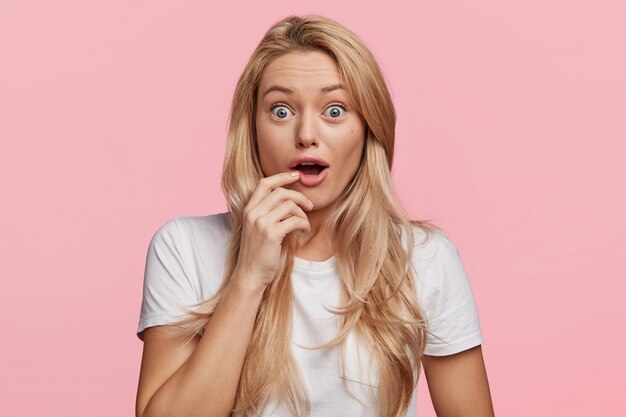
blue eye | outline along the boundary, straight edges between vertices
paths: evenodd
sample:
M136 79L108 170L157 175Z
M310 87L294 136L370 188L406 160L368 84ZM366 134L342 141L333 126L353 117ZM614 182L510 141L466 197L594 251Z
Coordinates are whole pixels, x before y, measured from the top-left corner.
M340 104L333 104L326 110L330 110L330 117L335 119L338 118L343 115L343 114L347 109L344 105Z
M279 103L275 103L270 107L270 111L273 115L279 119L284 119L288 117L290 112L293 114L286 104ZM341 117L346 110L347 112L347 107L342 104L337 103L330 106L326 109L325 114L330 113L327 115L333 119L337 119ZM275 111L273 110L278 109Z
M291 112L286 105L277 103L271 106L270 111L271 113L280 119L283 119L288 116L288 111ZM277 107L278 111L274 112L274 108L275 110Z

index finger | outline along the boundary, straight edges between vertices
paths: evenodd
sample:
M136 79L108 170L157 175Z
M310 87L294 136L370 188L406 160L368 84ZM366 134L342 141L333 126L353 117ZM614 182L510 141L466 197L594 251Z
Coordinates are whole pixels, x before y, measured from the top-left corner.
M272 192L276 188L288 184L298 182L300 175L300 171L294 170L282 172L268 177L262 178L250 198L248 204L251 208L255 207L260 201Z

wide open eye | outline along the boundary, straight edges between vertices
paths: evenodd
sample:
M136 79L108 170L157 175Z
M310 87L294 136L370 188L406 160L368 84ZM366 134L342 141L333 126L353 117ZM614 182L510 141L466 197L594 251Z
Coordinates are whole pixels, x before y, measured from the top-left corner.
M288 116L288 112L292 112L291 111L286 105L280 103L276 103L271 106L270 111L273 115L280 119L284 119ZM275 112L274 109L278 109Z
M344 105L340 104L334 104L330 106L329 106L325 112L325 114L329 113L328 114L331 118L335 119L340 118L347 109Z

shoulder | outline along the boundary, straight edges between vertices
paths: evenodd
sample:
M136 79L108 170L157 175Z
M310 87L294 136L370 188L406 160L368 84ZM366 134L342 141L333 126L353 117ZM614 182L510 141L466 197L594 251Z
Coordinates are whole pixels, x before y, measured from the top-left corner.
M150 243L147 256L145 280L150 286L162 288L171 285L175 287L182 286L187 292L187 300L201 300L210 297L217 289L222 280L227 258L229 245L231 236L227 212L200 216L180 216L171 218L164 222L156 231Z
M439 228L431 231L427 234L421 228L418 233L422 238L415 243L414 249L419 252L427 253L435 257L446 259L458 255L457 247L443 229Z
M426 226L413 223L411 229L413 240L413 244L412 249L414 261L424 265L429 263L439 257L447 257L457 250L455 245L446 233L441 227L430 224ZM408 237L405 230L402 237L406 248L408 246Z
M430 228L413 225L414 242L412 256L412 265L414 269L416 279L418 284L427 288L438 289L451 284L451 277L465 278L465 271L457 247L444 230L438 227Z
M151 240L150 246L157 250L161 248L166 248L170 251L176 252L182 256L195 253L194 249L198 250L200 254L203 250L209 250L213 252L218 249L226 246L230 239L231 232L228 216L228 212L222 213L211 214L204 216L179 216L170 218L158 227Z
M217 237L230 235L231 229L227 211L222 213L217 213L204 216L181 216L170 219L168 222L173 222L179 230L179 232L183 237L204 237L209 236L213 238Z

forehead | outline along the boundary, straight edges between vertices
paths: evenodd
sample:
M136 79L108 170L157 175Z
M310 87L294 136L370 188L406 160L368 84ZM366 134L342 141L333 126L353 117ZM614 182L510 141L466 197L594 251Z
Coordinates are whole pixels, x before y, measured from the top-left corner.
M260 82L260 93L263 94L266 88L273 84L279 84L289 88L304 88L307 86L321 86L341 82L340 76L336 65L332 57L327 53L320 51L293 51L273 59L266 67L262 74Z

